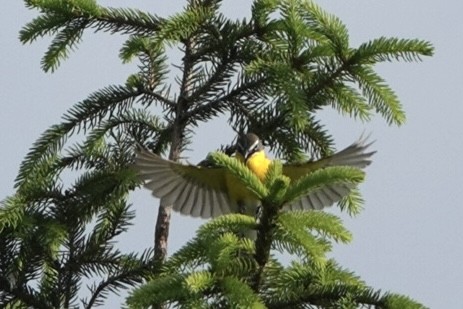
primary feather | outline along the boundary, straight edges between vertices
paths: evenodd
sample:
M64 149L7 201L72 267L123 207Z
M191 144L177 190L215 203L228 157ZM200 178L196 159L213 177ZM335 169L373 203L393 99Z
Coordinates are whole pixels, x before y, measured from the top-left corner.
M141 179L144 180L144 186L150 190L154 196L161 199L161 204L166 206L172 205L174 210L186 215L190 215L194 217L208 218L230 213L235 206L233 202L229 199L224 181L224 169L219 168L205 167L190 165L184 165L167 160L144 149L137 149L136 156L135 166Z

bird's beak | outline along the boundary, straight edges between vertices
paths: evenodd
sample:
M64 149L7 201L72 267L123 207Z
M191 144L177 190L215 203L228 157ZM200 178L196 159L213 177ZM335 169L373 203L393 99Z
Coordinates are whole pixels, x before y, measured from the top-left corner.
M253 152L249 149L245 149L241 147L236 147L236 153L243 157L244 160L246 161L248 158L252 153Z
M246 150L243 155L244 159L247 160L250 154L250 151L248 150Z
M255 147L254 146L253 144L251 148L247 148L244 153L244 159L246 160L250 158L256 151Z

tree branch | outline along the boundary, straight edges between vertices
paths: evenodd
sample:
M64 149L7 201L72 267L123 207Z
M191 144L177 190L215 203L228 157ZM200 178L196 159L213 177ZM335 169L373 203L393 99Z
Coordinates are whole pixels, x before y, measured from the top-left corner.
M159 30L164 19L138 10L117 8L106 8L100 7L100 12L99 16L92 16L88 19L97 31L109 31L112 33L121 32L124 34L135 34L139 35L144 34L144 35L151 34ZM82 14L78 14L76 13L74 18L89 17Z
M38 309L47 309L51 308L50 304L49 304L42 299L20 288L13 288L11 289L7 287L2 287L2 290L13 296L7 303L1 303L2 306L7 305L13 301L18 301L18 300L24 304L28 307Z
M172 101L158 93L152 91L146 90L148 89L143 89L142 92L144 94L147 96L151 97L155 100L159 101L163 103L170 108L175 108L176 104L174 101Z
M106 280L102 281L95 290L92 295L88 303L86 304L85 309L91 309L104 289L105 289L111 285L117 283L117 282L126 279L127 281L127 277L133 276L134 274L138 277L139 277L141 273L151 266L149 265L143 265L135 269L129 270L129 274L125 273L120 274L112 277L110 277Z
M263 200L261 208L262 214L259 219L260 220L257 231L256 248L255 259L259 266L257 271L254 275L253 281L251 286L253 290L257 293L259 293L259 289L262 282L262 276L266 265L269 259L271 246L273 238L274 223L277 217L279 208L274 205L269 205L269 203Z
M267 78L263 77L263 78L244 84L234 89L225 95L210 102L206 104L197 107L184 114L185 119L194 119L198 115L206 114L212 111L212 110L216 110L222 108L226 103L230 102L238 105L239 103L234 102L234 99L238 97L245 91L250 89L254 89L267 81Z

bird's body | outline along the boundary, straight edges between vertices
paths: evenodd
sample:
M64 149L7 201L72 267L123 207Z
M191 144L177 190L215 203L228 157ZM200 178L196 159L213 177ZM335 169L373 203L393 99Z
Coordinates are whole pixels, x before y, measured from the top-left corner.
M237 155L240 159L239 160L243 162L254 174L256 174L261 181L264 181L265 178L269 167L271 163L271 161L266 155L264 151L265 150L259 150L251 155L248 159L244 161L244 159L239 154Z
M209 218L229 213L243 212L252 216L260 203L257 197L236 177L223 168L185 165L166 160L141 148L137 153L135 165L141 178L145 182L144 186L152 191L153 195L160 198L163 205L173 205L173 209L183 214L195 217ZM345 149L329 157L316 161L310 161L299 164L284 164L282 173L294 181L307 174L324 167L331 166L348 166L363 168L371 163L370 158L375 152L365 152L370 144L365 144L365 140L360 140ZM249 133L242 136L237 140L235 158L247 166L263 182L272 161L267 157L260 139L255 134ZM321 209L338 201L348 194L353 188L352 184L342 183L330 184L311 192L297 201L285 206L283 210L308 209Z
M237 177L228 173L227 172L226 177L229 199L236 202L238 211L250 215L254 215L256 208L261 204L257 197L250 191L247 188ZM239 152L235 153L235 158L245 165L263 182L266 176L269 167L271 163L271 161L266 155L263 149L255 152L246 160Z
M242 212L247 213L246 209L254 208L254 205L260 204L258 200L251 191L249 191L246 187L236 176L229 174L226 175L226 180L227 194L230 200L237 204L232 206L232 212Z

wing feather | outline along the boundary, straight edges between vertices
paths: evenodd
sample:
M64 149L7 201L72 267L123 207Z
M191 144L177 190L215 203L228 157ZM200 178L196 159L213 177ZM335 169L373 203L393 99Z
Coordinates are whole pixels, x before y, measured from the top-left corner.
M315 203L312 205L310 206L314 207L312 208L317 210L322 208L323 207L319 205L323 205L323 203L317 191L314 191L312 194ZM303 204L302 206L304 206Z
M369 136L364 138L363 134L358 140L346 148L328 157L315 161L310 161L302 163L285 164L283 167L283 174L289 177L293 181L297 180L305 175L318 169L330 166L347 166L361 168L362 169L371 164L371 158L377 151L367 151L368 149L374 142L367 142Z
M309 161L304 163L286 164L283 167L283 173L291 179L291 181L295 181L304 176L316 170L330 166L348 166L362 169L371 164L371 158L376 151L368 151L369 147L374 143L367 140L369 136L363 137L363 134L358 140L346 148L328 157L315 161ZM287 210L303 209L307 210L312 209L318 210L330 206L339 201L350 193L354 186L353 184L345 183L337 183L323 186L310 192L305 196L297 200L290 203L283 208Z
M303 206L304 203L308 203L308 196L302 196L300 199L292 203L290 206L291 207L290 210L302 210L304 209Z
M189 165L185 165L164 159L159 156L139 147L136 152L135 168L140 179L144 181L144 186L150 190L154 196L160 198L164 205L172 205L174 210L186 215L205 218L213 217L230 212L233 204L228 195L226 179L227 171L222 168Z
M197 193L198 187L193 185L191 187L190 196L188 200L182 205L183 206L178 208L180 209L174 209L177 211L181 213L191 213L193 207L197 200Z
M225 214L233 212L232 209L232 204L227 202L228 198L223 192L220 192L216 191L218 200L218 208L220 212L220 214Z
M145 187L153 191L153 194L159 198L169 193L173 190L175 190L175 186L179 184L178 181L177 177L169 176L171 177L163 177L163 182L155 181L151 178L145 182Z
M287 205L285 205L284 210L320 210L326 207L332 206L335 203L340 201L343 197L347 196L354 187L354 185L346 183L341 183L339 184L334 184L322 187L312 191L307 194L303 196L299 199L292 202Z
M309 194L309 195L306 196L308 203L306 204L300 204L300 208L303 209L317 209L316 207L317 203L315 197Z
M198 187L198 188L196 191L196 195L195 200L196 198L196 203L192 206L190 210L190 214L193 213L194 210L197 205L204 205L202 204L206 203L206 199L204 197L204 189L200 187Z
M217 204L217 200L215 199L215 195L213 190L209 190L208 192L209 206L208 208L204 209L203 210L204 215L209 215L207 216L212 217L212 214L215 212L219 211L220 209Z
M208 190L207 193L207 199L208 197L207 203L205 203L201 213L201 216L204 216L211 217L213 212L215 208L218 208L214 200L214 191L212 190Z
M180 210L182 210L191 198L191 196L190 194L192 190L193 186L191 183L187 182L184 188L181 192L179 196L178 195L177 200L175 203L175 208L178 208L178 212L183 212Z
M330 201L329 195L328 197L322 187L321 189L318 190L317 195L321 203L318 205L316 206L320 206L320 209L322 209L324 205L330 205L331 203L331 199Z
M205 190L201 190L197 193L199 193L199 200L200 202L196 204L192 210L191 215L191 216L196 217L200 217L202 210L204 206L208 201L207 196L206 198L207 193L207 189L203 189Z
M166 205L165 202L169 202L172 203L173 208L177 208L181 205L179 200L186 187L188 184L188 182L182 182L177 181L170 192L160 198L163 199L163 205Z
M340 191L337 186L328 186L324 188L326 190L328 195L330 196L332 200L340 200L343 198L344 194L340 192Z
M217 216L221 215L221 208L218 199L218 193L215 191L211 190L211 202L213 206L213 207L210 208L210 212L209 216L212 217L219 217Z
M171 182L167 181L165 183L161 184L154 182L149 182L145 184L145 187L151 190L152 191L152 195L159 198L163 198L163 204L167 203L172 205L173 201L171 193L176 190L178 190L178 184L176 180L172 180L170 181Z

